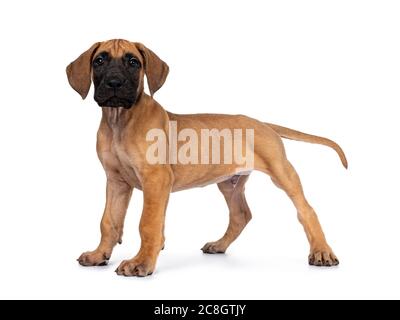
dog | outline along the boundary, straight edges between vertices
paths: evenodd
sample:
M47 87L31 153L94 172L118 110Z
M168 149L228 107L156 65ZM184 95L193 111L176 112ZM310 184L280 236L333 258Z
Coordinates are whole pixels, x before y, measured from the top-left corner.
M143 44L117 39L94 44L66 67L69 85L85 99L93 82L95 100L102 110L102 117L97 136L97 153L107 177L105 210L101 222L101 240L96 250L83 253L77 261L83 266L99 266L106 265L116 244L122 241L124 220L133 189L141 189L144 194L144 204L139 228L141 239L140 251L132 259L123 261L116 270L117 275L145 277L154 273L159 252L164 248L164 224L169 195L173 192L216 183L229 206L229 225L223 237L217 241L206 243L202 249L206 254L223 253L240 234L252 217L244 192L246 183L252 170L257 170L269 175L276 186L284 190L296 207L299 221L303 226L310 245L309 264L317 266L336 266L340 262L327 242L316 214L306 199L297 173L286 157L282 138L326 145L334 149L340 157L343 166L347 168L346 156L339 145L328 139L304 133L280 126L263 122L241 115L205 114L179 115L168 112L152 97L164 84L169 72L169 66ZM248 166L236 163L198 163L187 161L183 163L167 161L152 162L148 158L148 150L154 146L154 141L149 140L148 133L155 129L166 134L171 131L171 122L179 132L186 129L201 135L203 129L234 130L253 130L253 163ZM150 95L144 92L145 75ZM184 145L184 141L179 140L176 147ZM210 146L205 146L201 151L210 151ZM164 142L172 144L170 136Z

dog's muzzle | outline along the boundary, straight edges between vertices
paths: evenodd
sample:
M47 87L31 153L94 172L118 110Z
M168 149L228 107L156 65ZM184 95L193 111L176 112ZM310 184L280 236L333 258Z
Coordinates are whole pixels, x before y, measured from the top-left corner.
M136 94L134 88L130 88L128 84L126 79L122 79L118 77L111 77L105 79L103 83L97 88L95 90L95 99L99 106L104 107L116 107L114 108L122 107L128 110L135 103L136 99Z

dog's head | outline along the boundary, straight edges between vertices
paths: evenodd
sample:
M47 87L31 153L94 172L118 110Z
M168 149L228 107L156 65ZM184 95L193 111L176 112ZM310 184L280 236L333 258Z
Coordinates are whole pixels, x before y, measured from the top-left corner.
M70 85L85 99L89 91L92 79L95 87L94 100L102 107L119 107L130 108L137 102L143 91L144 74L146 75L151 97L164 83L169 71L168 65L163 61L153 52L140 43L135 43L124 40L111 40L104 42L99 42L94 44L86 51L79 56L76 60L69 64L66 70Z

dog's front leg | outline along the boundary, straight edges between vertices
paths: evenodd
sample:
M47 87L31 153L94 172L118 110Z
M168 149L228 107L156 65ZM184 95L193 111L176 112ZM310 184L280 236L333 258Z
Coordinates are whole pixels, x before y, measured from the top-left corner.
M131 196L133 188L119 177L109 175L107 182L106 195L106 203L103 216L101 222L101 240L96 250L83 253L78 259L79 263L84 266L99 266L106 265L111 255L114 246L122 241L122 234L125 217Z
M141 246L137 255L132 259L123 261L116 271L118 275L143 277L151 274L154 272L158 255L164 244L164 238L163 233L165 218L165 213L173 183L173 174L169 167L165 166L154 169L146 170L142 175L142 185L144 196L144 205L139 229L141 238Z

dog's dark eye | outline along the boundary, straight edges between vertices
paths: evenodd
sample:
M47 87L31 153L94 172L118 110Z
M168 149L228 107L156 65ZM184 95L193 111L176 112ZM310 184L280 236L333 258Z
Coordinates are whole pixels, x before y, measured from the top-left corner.
M103 64L104 62L104 61L103 57L98 57L94 60L93 64L96 66L99 66Z
M129 60L129 64L133 67L137 68L140 67L140 63L139 60L133 57L132 56Z

